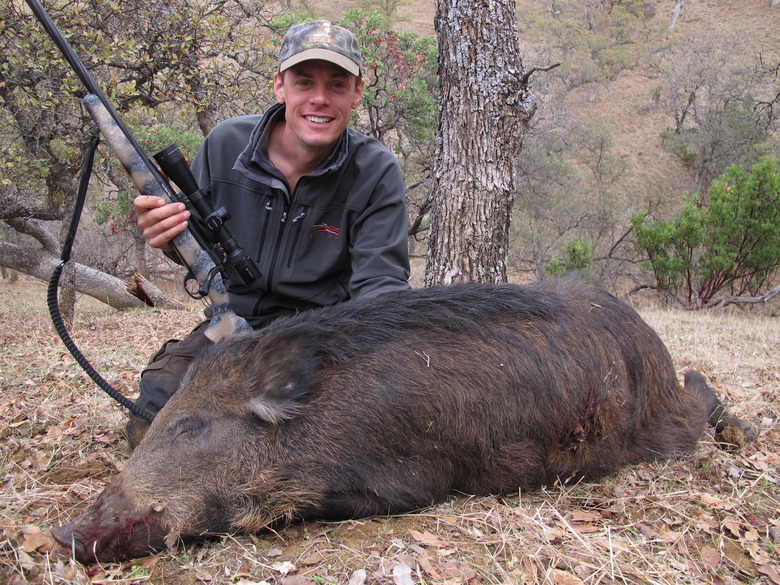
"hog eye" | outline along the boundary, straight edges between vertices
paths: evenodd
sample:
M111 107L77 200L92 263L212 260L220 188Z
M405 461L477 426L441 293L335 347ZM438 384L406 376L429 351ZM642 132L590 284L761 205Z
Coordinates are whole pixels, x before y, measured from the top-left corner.
M188 417L181 420L175 425L174 434L174 439L182 435L186 435L199 432L205 425L204 421L202 419L195 417Z

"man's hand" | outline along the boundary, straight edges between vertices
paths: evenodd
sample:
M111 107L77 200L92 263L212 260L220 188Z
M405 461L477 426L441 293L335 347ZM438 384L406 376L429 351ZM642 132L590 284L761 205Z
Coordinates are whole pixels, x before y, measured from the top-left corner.
M187 228L190 213L183 203L166 203L165 199L155 196L140 195L134 199L133 204L138 217L137 224L150 246L165 251L173 251L171 240Z

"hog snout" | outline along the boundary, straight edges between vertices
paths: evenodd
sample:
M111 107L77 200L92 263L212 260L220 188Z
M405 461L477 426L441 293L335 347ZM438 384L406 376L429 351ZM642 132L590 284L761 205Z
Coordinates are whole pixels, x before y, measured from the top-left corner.
M52 529L51 533L55 540L61 545L72 551L77 560L81 562L87 562L95 556L88 553L86 544L80 540L74 532L75 526L75 522L69 523Z
M85 564L97 562L112 562L149 555L166 547L165 539L169 532L164 521L165 504L159 503L143 506L135 506L131 499L126 498L122 488L122 481L111 485L102 492L95 503L88 508L86 512L70 523L52 529L51 534L58 543L72 550L76 559Z

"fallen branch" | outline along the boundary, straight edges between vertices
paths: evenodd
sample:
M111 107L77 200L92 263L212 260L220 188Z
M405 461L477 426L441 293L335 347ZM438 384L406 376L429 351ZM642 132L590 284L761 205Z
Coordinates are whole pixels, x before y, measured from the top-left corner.
M706 306L706 308L717 307L723 307L735 303L749 303L754 304L767 302L780 293L780 284L779 284L763 295L756 297L734 296L730 296L718 301L713 301Z
M125 281L125 287L128 292L145 303L147 306L160 308L173 309L178 309L183 308L183 304L170 296L143 277L139 273L135 272L130 280Z

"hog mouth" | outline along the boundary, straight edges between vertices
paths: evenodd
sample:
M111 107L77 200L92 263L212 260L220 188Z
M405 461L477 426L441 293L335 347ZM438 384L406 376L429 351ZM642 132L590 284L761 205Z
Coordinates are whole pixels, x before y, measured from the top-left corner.
M149 556L181 544L189 549L196 548L204 542L221 538L233 533L223 527L196 531L178 532L164 528L153 508L148 514L144 514L134 521L114 525L108 530L97 530L94 524L90 524L86 514L66 524L52 528L50 532L57 543L71 552L77 561L85 565L89 565L99 562L107 563L118 562Z

